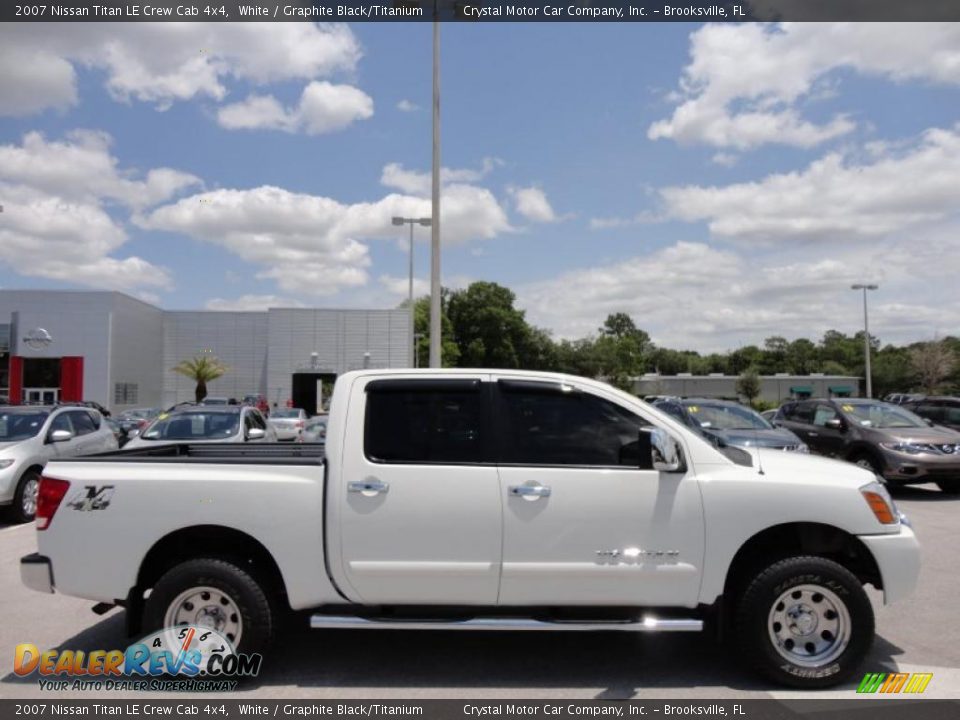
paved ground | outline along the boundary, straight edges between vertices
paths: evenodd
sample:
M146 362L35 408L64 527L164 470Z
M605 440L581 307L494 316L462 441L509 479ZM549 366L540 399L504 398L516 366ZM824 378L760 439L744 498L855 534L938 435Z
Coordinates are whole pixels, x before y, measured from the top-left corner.
M266 663L263 675L238 693L270 698L570 698L575 699L791 697L795 694L778 690L758 681L706 637L690 634L632 636L620 633L599 635L362 631L312 631L306 629L288 632ZM917 595L897 606L877 608L878 637L864 671L934 671L926 696L960 698L960 624L957 620L960 585L957 551L960 547L960 499L946 497L929 485L897 492L897 501L913 522L923 545L923 568ZM35 679L21 680L12 674L13 647L19 642L32 642L44 648L105 649L126 647L120 610L99 618L89 611L91 603L57 595L45 596L29 591L20 585L18 559L36 548L33 526L0 527L0 698L56 697L39 689ZM823 695L849 697L854 694L849 687Z

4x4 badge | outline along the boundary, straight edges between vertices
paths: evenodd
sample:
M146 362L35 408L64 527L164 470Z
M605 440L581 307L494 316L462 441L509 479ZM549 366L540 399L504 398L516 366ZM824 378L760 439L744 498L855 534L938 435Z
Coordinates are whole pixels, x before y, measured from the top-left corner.
M110 485L106 485L99 488L95 486L86 486L72 494L67 503L67 507L75 510L84 512L104 509L109 506L111 500L114 492L114 486Z

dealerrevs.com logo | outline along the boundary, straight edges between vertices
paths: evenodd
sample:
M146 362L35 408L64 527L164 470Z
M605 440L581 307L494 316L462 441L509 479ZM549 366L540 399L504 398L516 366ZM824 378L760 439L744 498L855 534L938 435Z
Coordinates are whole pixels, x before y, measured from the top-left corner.
M140 690L227 691L235 689L239 677L253 677L259 674L262 662L261 654L236 653L230 641L213 629L189 625L184 625L165 629L147 636L123 650L41 650L32 643L18 644L15 649L14 673L22 677L37 673L42 690Z

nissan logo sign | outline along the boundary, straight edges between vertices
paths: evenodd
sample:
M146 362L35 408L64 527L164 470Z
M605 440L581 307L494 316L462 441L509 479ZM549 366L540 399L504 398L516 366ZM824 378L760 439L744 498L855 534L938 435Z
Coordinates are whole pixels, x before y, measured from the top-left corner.
M26 346L31 349L37 351L47 348L53 341L51 334L44 328L37 327L28 333L23 339Z

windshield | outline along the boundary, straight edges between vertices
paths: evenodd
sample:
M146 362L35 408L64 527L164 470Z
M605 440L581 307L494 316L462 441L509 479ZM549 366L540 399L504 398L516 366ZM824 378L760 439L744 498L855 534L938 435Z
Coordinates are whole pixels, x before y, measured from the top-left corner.
M691 417L703 428L722 430L765 430L772 429L772 425L757 413L747 408L731 405L698 404L689 404L686 408Z
M240 414L220 412L212 413L191 412L158 417L141 436L146 440L187 440L224 439L235 435L239 427Z
M924 428L928 427L927 423L918 416L902 407L883 403L851 403L841 405L841 409L851 421L863 426L877 428Z
M2 412L0 416L0 442L9 442L23 440L37 435L50 413L44 412Z

